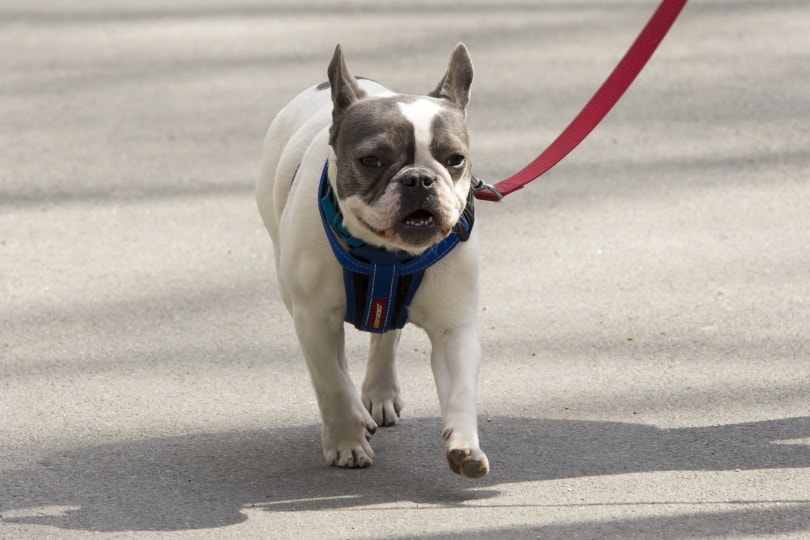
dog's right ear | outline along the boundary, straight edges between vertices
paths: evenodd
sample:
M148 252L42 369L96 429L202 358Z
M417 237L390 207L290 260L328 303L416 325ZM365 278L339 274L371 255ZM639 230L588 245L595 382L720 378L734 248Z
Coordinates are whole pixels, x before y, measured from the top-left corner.
M344 59L341 45L339 43L336 48L328 69L328 76L330 84L333 106L333 123L336 123L341 114L352 104L365 96L365 92L360 88L356 80L349 71Z

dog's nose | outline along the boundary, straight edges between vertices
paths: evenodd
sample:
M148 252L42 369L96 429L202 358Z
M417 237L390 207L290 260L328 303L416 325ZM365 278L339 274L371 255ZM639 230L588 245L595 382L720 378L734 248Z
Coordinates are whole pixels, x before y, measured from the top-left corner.
M434 173L426 169L412 169L406 172L400 177L399 182L403 185L410 188L416 188L431 189L436 180Z

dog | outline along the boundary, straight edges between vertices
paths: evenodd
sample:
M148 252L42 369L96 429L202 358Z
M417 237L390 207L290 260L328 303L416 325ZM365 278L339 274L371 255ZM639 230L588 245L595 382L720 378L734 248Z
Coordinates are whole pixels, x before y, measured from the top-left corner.
M328 81L299 94L277 114L266 134L256 195L259 212L272 239L280 293L292 319L315 391L322 420L322 450L327 465L358 469L372 465L374 454L369 442L377 427L396 425L403 406L394 359L402 325L407 321L425 330L431 342L431 364L440 403L443 425L442 436L446 457L452 472L475 479L489 472L489 461L479 445L475 400L481 353L477 329L479 286L479 244L474 219L466 112L474 68L467 48L460 42L452 52L446 72L436 88L425 96L400 95L373 81L352 76L338 44L328 68ZM360 393L351 381L345 356L344 324L346 320L371 333L367 369Z

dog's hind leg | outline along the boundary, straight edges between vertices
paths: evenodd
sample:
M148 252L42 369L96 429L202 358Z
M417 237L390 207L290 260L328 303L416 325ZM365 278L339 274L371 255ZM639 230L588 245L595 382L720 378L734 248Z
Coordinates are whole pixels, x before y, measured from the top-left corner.
M369 357L361 396L364 405L376 423L380 426L390 426L396 424L403 406L397 377L395 357L401 331L396 329L382 334L372 334L370 340Z

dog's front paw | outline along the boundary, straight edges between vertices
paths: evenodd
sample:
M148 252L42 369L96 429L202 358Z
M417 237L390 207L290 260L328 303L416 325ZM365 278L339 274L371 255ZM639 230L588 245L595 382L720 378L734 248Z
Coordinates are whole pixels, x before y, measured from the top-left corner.
M357 445L345 444L332 449L324 450L325 461L328 465L341 468L362 468L369 467L373 461L373 451L367 442Z
M446 427L441 435L445 441L446 457L451 470L455 473L468 478L479 478L485 476L489 471L489 463L486 454L476 445L469 444L469 438L463 436L451 427Z
M483 451L478 448L457 448L447 451L446 456L451 470L455 473L468 478L480 478L486 475L489 471L489 463L487 457Z
M371 415L375 423L380 426L391 426L396 424L400 416L400 413L404 406L403 402L399 394L398 390L394 389L387 391L371 390L364 388L362 394L362 401L366 409Z
M375 423L369 419L354 426L324 427L322 438L324 457L327 465L343 468L363 468L368 467L372 464L374 453L369 442L377 427Z

